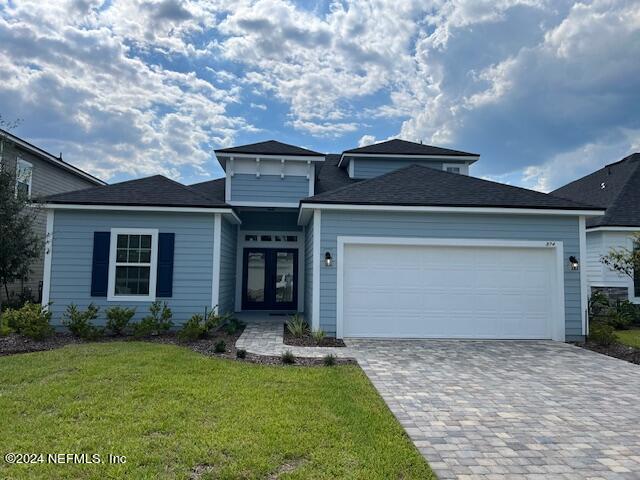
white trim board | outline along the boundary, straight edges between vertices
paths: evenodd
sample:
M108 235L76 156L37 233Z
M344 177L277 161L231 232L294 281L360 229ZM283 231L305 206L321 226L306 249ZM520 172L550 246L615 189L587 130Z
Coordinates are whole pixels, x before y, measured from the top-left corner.
M373 205L311 203L301 202L298 220L298 225L303 225L311 214L306 213L317 209L326 210L361 211L422 212L455 213L496 214L531 215L592 216L598 216L604 214L604 210L578 210L523 208L483 207L428 206Z
M320 251L321 245L321 210L314 210L313 215L313 229L312 260L313 264L312 273L312 301L311 324L312 330L316 331L320 329L320 283L321 255Z
M587 265L588 261L586 235L586 220L584 216L579 216L579 247L580 251L579 258L579 270L580 280L581 302L582 332L583 335L588 335L587 313L586 313L588 306L588 296L589 296L587 284Z
M211 305L212 309L219 305L219 292L220 280L221 258L221 238L222 220L220 214L215 214L214 219L213 253L212 270L212 296Z
M481 157L478 155L431 155L399 154L368 153L367 153L342 153L337 166L341 167L344 157L367 158L393 158L426 159L437 161L440 160L456 160L460 162L466 162L470 164L476 162Z
M337 245L336 326L336 337L343 338L344 331L344 320L343 316L344 308L344 253L345 245L392 245L461 247L496 248L527 248L546 249L553 248L555 252L556 269L555 282L552 291L557 292L556 298L551 299L555 322L552 326L552 340L565 341L565 329L566 321L565 317L564 284L564 262L563 257L564 253L563 242L559 241L525 241L478 239L419 238L397 237L369 237L337 236Z
M594 232L602 231L623 232L640 232L640 226L634 227L625 227L605 226L600 227L596 227L588 228L586 230L587 233Z
M110 228L110 248L108 274L108 280L107 301L112 302L152 302L156 300L157 267L158 247L158 229L138 228ZM132 295L115 295L115 282L117 262L116 263L117 243L117 235L151 235L151 251L149 281L149 294L144 296ZM132 266L137 266L137 264L132 264Z
M220 164L220 158L226 160L231 158L238 159L261 159L279 161L283 159L286 161L310 161L315 162L320 161L324 161L326 156L324 155L288 155L266 154L259 154L237 153L213 151Z
M55 213L52 209L47 211L46 223L45 246L43 278L42 295L42 301L41 303L43 307L47 307L49 303L50 299L51 276L52 262L53 237L54 227L54 219Z
M241 220L232 209L228 208L184 207L158 206L141 206L119 205L108 205L64 204L47 203L42 206L47 209L58 210L94 210L117 211L161 212L195 213L216 214L223 214L231 217L233 223L242 224Z
M261 207L284 208L298 208L299 204L296 202L271 202L249 201L228 201L227 203L230 205L240 207Z

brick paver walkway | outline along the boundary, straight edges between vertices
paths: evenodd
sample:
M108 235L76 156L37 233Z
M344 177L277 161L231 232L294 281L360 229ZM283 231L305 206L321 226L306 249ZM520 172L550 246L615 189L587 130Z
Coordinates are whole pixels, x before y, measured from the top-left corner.
M347 343L357 360L440 479L458 478L463 479L640 479L640 367L573 346L556 342L412 340L351 340Z
M337 357L346 358L353 356L348 348L344 347L304 347L285 345L283 342L283 325L285 321L282 317L274 317L274 320L264 320L248 323L243 333L236 342L236 348L245 350L250 353L269 356L279 356L283 353L288 350L298 357L313 358L321 358L329 354L333 354Z

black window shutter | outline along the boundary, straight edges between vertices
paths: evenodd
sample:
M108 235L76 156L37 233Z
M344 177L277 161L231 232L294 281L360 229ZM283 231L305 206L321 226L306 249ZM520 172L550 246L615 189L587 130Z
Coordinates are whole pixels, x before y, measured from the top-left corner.
M175 233L160 233L158 237L157 277L156 290L156 297L172 297L173 272Z
M91 284L91 296L98 297L107 297L109 266L110 232L94 232Z

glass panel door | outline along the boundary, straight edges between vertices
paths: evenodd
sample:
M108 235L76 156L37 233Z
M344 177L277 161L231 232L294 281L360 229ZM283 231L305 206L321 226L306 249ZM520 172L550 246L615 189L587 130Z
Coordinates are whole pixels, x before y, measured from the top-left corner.
M294 299L294 252L276 251L276 279L275 302L279 304L286 303L292 303Z
M267 266L265 250L245 250L244 267L243 302L246 308L259 306L265 303L266 293L266 274Z
M244 249L242 308L247 309L280 310L297 310L297 284L298 252L294 249Z

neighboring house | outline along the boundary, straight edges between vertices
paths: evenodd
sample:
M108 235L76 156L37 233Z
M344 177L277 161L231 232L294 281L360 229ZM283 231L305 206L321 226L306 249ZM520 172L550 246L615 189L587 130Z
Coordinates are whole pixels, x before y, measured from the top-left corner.
M635 272L634 278L615 272L601 262L601 258L609 253L611 249L626 248L630 250L640 247L634 244L633 234L640 231L640 153L635 153L623 159L556 190L553 194L580 202L586 202L606 209L606 215L587 220L587 280L591 290L602 290L614 299L627 299L635 303L640 303L640 271Z
M54 241L46 262L44 302L51 301L55 322L71 301L85 308L91 301L101 307L118 304L136 306L138 319L154 299L166 300L179 324L202 309L218 305L221 311L303 312L313 328L340 337L423 337L545 339L581 339L585 333L586 286L578 266L585 250L585 218L604 213L601 209L546 194L467 176L469 165L478 160L479 155L398 140L393 140L332 156L273 141L215 151L227 177L188 186L157 176L48 197L48 223Z
M0 129L0 164L4 168L16 175L16 192L20 191L33 199L53 194L61 193L105 184L106 183L51 154L4 130ZM18 295L30 293L36 300L40 301L44 261L44 255L32 263L31 270L31 275L27 278L10 286L10 294ZM37 215L36 228L44 240L45 234L46 212L42 211ZM3 290L0 294L3 299L5 294Z

